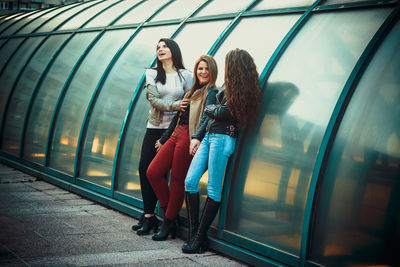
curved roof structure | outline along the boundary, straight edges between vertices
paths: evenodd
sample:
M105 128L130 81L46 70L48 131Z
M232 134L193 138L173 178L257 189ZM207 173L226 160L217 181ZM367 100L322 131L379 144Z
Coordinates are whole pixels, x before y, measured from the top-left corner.
M4 162L35 174L47 180L135 216L141 212L142 206L138 169L138 164L149 106L143 91L145 68L155 65L155 47L161 36L175 39L181 48L186 69L192 70L196 59L203 54L213 55L219 67L218 86L223 85L224 57L228 51L237 47L245 49L253 56L259 72L263 92L262 107L255 126L251 130L242 132L225 174L221 209L211 233L211 247L254 265L335 266L395 265L399 245L400 87L400 44L399 1L321 0L280 1L276 0L215 1L199 0L103 0L84 2L42 10L0 17L0 159ZM200 182L201 194L206 196L206 174ZM187 217L183 208L180 216Z

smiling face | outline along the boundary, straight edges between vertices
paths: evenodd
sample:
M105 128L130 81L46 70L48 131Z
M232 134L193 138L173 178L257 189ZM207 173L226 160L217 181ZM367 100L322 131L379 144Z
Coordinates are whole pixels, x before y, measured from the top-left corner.
M208 65L205 61L200 61L197 68L196 74L200 85L204 85L210 82L210 77Z
M157 56L160 61L170 60L172 59L172 55L171 51L168 47L164 41L162 41L158 43L157 48Z

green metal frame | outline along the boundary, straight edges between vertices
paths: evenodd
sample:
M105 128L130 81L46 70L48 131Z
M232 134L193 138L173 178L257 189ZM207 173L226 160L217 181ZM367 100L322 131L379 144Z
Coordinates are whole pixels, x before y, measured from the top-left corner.
M34 102L44 80L53 64L61 52L69 42L77 34L74 32L64 41L58 49L53 55L43 71L40 76L33 91L31 98L29 102L23 125L20 146L20 157L23 157L25 140L26 130L30 116L30 115ZM107 10L116 5L126 0L121 0L110 5L103 9L80 26L80 29L89 23L98 16Z
M116 181L118 176L119 164L119 160L121 156L121 152L120 147L124 142L126 134L130 119L132 115L134 106L138 98L139 93L142 86L145 80L145 73L144 73L137 86L133 94L129 105L126 112L121 128L117 144L116 149L113 166L112 179L112 190L116 199L120 199L126 202L130 200L128 196L122 196L120 192L115 191L116 185ZM170 38L174 38L183 28L186 22L189 18L195 14L210 2L209 0L202 4L197 7L194 11L181 21L179 25L175 31L171 34ZM148 66L149 67L153 66L156 61L156 55Z
M157 14L163 9L167 6L173 2L173 0L170 0L161 6L157 9L137 27L133 34L129 38L121 47L114 56L103 74L97 86L96 87L86 111L82 126L81 128L77 146L74 168L74 176L80 184L81 178L77 177L79 176L80 165L83 147L83 141L85 138L90 117L96 101L99 94L103 85L111 70L121 55L125 50L131 42L141 30L143 25ZM112 190L114 181L111 178L111 186L106 195L112 196ZM101 187L97 187L96 184L93 184L93 189L97 191L96 189L101 189Z
M6 118L8 111L9 105L13 96L16 86L20 78L28 65L37 52L40 48L47 40L47 39L52 35L48 34L43 39L36 47L29 57L28 58L19 72L14 82L10 92L7 99L6 105L4 109L3 118L0 130L0 149L2 146L2 142L4 131L4 129ZM59 29L61 27L66 23L87 9L99 4L104 1L107 1L105 0L101 0L103 1L96 2L85 9L83 9L79 11L65 20L57 26L55 30ZM13 55L15 55L18 50L18 48L22 46L23 43L28 40L28 37L23 40L18 47L14 52ZM2 70L3 72L10 61L11 57L9 59ZM2 74L1 72L0 75Z
M314 208L316 205L316 195L318 188L318 184L320 184L325 171L331 149L341 122L356 87L365 70L376 51L398 19L400 12L400 7L397 7L388 17L381 26L364 50L352 71L341 93L333 111L321 143L317 156L316 162L313 170L307 197L305 212L304 216L302 234L300 256L300 266L305 266L305 261L307 260L311 238L311 228L313 224L312 220L314 216Z
M73 77L83 61L89 52L101 38L105 33L106 31L103 29L92 41L85 50L75 64L68 77L62 89L57 102L56 107L53 113L49 129L48 138L46 146L45 161L46 168L49 164L49 157L51 145L51 141L53 137L55 124L57 118L63 101L68 89ZM111 26L118 21L121 17L125 15L129 12L134 8L143 3L146 0L142 0L134 5L123 13L110 23Z
M275 10L247 11L253 4L259 1L254 1L238 14L228 14L195 18L192 16L211 1L205 2L201 5L191 14L182 21L174 19L166 21L116 26L112 25L126 13L122 14L108 26L88 29L81 28L73 31L71 36L79 32L100 31L100 33L84 51L71 72L60 94L51 122L46 147L45 166L22 159L24 142L21 142L20 158L0 150L0 160L73 192L83 195L108 206L115 208L132 216L139 217L143 203L134 197L115 191L118 176L119 160L129 121L145 78L144 73L135 91L128 108L121 129L114 159L110 189L70 176L48 166L48 158L51 140L51 136L54 132L55 122L64 97L75 72L87 54L104 32L108 30L172 24L180 23L172 38L189 22L206 21L224 19L233 19L209 50L209 54L214 55L230 33L243 17L248 17L305 12L281 42L260 75L260 86L263 88L279 59L293 39L310 17L312 12L320 12L330 10L334 11L342 9L393 6L397 7L389 16L374 36L358 61L346 83L333 112L319 150L308 193L303 223L300 257L275 249L269 246L224 230L227 203L230 192L231 180L237 173L238 163L240 159L239 153L234 153L234 157L229 162L224 182L222 203L217 231L211 229L210 247L214 249L226 253L251 264L260 265L283 266L287 264L305 266L321 266L307 259L308 255L313 215L319 182L322 178L333 142L348 104L357 84L371 59L382 42L399 17L398 0L385 0L374 3L370 1L340 5L319 5L323 2L317 0L310 8L301 7ZM120 49L115 56L103 75L95 90L87 110L81 130L79 140L81 147L85 136L89 120L98 95L109 72L122 51ZM64 41L42 73L35 87L33 96L27 110L31 110L37 92L40 88L45 76L50 69L56 58L67 43ZM59 31L55 30L45 33L35 33L18 35L14 37L29 37L43 35L69 33ZM246 136L244 132L238 144L237 152L242 151ZM81 157L77 155L75 159L74 172L79 172L79 166ZM24 140L29 114L27 114L24 121L22 140ZM14 88L23 70L22 69L12 88ZM9 60L0 72L4 72ZM19 45L10 58L14 55L21 45ZM149 66L155 63L155 56ZM10 97L5 105L9 105ZM38 27L34 31L41 27L44 23Z

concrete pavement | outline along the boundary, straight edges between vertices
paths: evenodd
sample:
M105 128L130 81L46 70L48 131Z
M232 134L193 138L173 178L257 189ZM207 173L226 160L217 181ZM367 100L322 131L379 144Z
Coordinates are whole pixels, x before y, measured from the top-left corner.
M0 266L215 266L249 266L211 251L198 255L188 255L181 253L181 247L184 241L179 239L156 242L151 240L151 236L138 236L131 230L131 226L138 220L117 211L98 204L92 201L4 165L0 163Z

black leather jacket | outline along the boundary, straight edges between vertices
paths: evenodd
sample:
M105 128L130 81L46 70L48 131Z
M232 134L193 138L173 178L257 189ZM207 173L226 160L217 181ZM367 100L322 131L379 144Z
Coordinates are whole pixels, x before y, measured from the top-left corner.
M202 141L206 132L213 133L221 134L225 134L236 138L238 134L237 122L230 114L227 104L225 94L223 89L216 96L216 104L206 106L204 111L208 116L207 120L203 120L199 126L198 131L191 137Z

